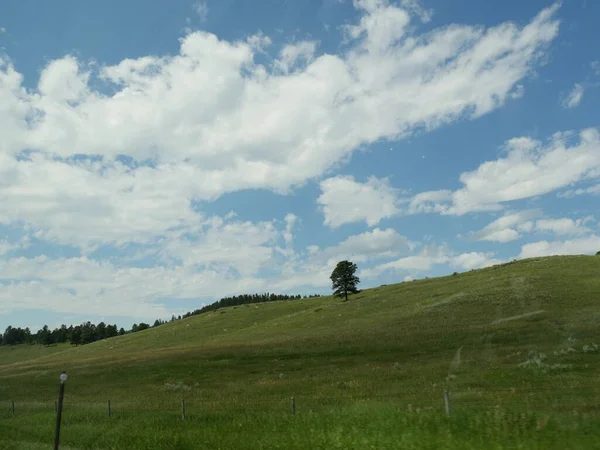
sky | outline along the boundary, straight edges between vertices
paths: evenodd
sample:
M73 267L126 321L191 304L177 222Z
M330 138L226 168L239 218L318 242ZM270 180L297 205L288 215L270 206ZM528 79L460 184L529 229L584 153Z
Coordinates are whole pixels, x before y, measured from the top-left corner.
M586 0L481 2L477 0L236 0L174 1L142 0L90 2L21 0L0 3L0 330L9 325L33 328L102 320L122 326L181 314L229 295L259 292L307 294L332 292L329 277L338 260L349 259L358 264L362 288L471 270L522 258L566 254L593 254L600 250L600 46L600 2Z

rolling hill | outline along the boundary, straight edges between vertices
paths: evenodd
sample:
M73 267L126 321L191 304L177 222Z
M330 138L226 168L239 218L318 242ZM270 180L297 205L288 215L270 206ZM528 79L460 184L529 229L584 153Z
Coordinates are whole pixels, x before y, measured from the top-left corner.
M529 259L441 278L419 280L365 290L345 302L329 297L246 305L227 308L81 347L0 347L0 405L15 401L16 415L0 410L0 443L2 448L46 448L52 439L58 375L62 369L69 373L63 435L64 448L429 448L503 448L506 444L528 448L595 448L599 435L600 386L598 382L600 331L600 256L573 256ZM444 415L443 391L450 392L452 411L449 418ZM180 420L180 399L186 399L187 421ZM289 399L294 395L298 414L291 415ZM107 418L106 401L112 401L113 417Z

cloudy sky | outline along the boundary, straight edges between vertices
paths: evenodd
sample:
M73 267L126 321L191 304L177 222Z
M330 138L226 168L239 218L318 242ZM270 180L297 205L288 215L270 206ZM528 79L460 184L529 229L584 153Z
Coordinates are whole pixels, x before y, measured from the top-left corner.
M512 259L555 254L592 254L600 249L600 57L599 2L586 0L481 2L477 0L239 0L173 1L143 0L90 2L21 0L0 3L0 328L106 320L125 326L181 313L228 295L253 292L328 293L330 273L337 261L348 258L358 263L363 287L478 268Z

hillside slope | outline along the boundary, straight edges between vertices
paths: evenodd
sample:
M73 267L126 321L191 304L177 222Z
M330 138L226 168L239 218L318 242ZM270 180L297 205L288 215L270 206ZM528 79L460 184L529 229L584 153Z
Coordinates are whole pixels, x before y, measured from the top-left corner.
M531 259L442 278L413 281L366 290L344 302L330 297L249 305L227 308L136 333L76 348L53 348L51 354L18 360L19 347L5 360L8 349L0 349L0 402L14 399L33 411L49 407L56 390L56 374L64 369L70 373L69 390L71 403L87 410L98 407L109 397L124 411L176 410L181 396L205 414L227 411L232 418L239 411L266 412L288 410L284 399L296 396L300 408L317 412L332 407L355 405L357 401L397 402L427 411L440 411L441 392L450 390L455 411L483 411L491 408L556 413L577 411L591 413L600 410L600 387L598 381L600 330L600 257L575 256Z

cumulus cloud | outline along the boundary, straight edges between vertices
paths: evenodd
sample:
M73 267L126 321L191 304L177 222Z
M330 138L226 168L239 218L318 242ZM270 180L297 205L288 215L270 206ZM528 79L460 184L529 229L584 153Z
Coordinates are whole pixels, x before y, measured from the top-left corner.
M175 261L179 266L201 270L221 270L227 272L233 271L243 277L256 275L261 268L273 260L273 252L278 241L290 239L291 227L293 227L292 215L287 215L286 220L286 226L284 230L277 229L272 222L225 222L222 218L214 217L208 220L195 230L186 229L168 233L156 243L156 252L167 262Z
M322 193L317 200L325 217L324 224L332 228L337 228L344 224L349 223L364 221L370 226L374 226L385 218L391 217L399 213L397 191L391 187L388 180L372 177L365 183L356 182L352 176L338 176L324 180L320 184Z
M570 109L577 107L579 105L583 98L585 90L582 84L575 84L573 88L567 96L563 99L562 103L563 107Z
M298 218L296 215L290 213L286 215L284 220L286 224L286 228L284 234L284 238L286 245L291 246L293 241L293 230Z
M505 243L513 241L521 238L523 233L550 233L558 236L563 235L573 235L589 233L591 230L584 225L594 221L593 217L588 217L579 219L563 218L554 219L548 218L539 218L542 214L540 210L529 210L525 211L508 213L494 221L481 230L473 233L469 236L477 240Z
M479 252L471 252L467 253L463 253L455 256L450 260L450 266L465 270L479 269L503 263L503 261L494 257L494 252L489 252L485 253Z
M422 22L426 23L430 22L433 15L433 10L425 8L420 1L416 0L402 0L401 4L403 8L415 14L420 18Z
M13 250L20 248L20 246L7 241L8 240L0 240L0 256L2 256Z
M590 217L587 218L574 220L569 218L551 219L541 219L536 221L535 227L536 231L550 233L557 235L567 235L586 234L592 231L584 225L594 220Z
M286 74L295 69L301 70L307 64L311 62L314 58L317 46L317 41L302 41L298 43L286 45L279 53L279 57L275 62L275 67Z
M458 25L436 29L417 39L406 31L414 12L379 1L355 2L363 15L350 31L352 41L345 53L313 55L313 44L301 43L284 49L276 61L294 69L290 74L254 62L256 45L244 41L226 42L207 32L193 32L181 39L179 54L126 59L114 65L102 67L99 73L72 56L50 62L42 71L36 92L23 89L23 78L7 59L0 62L0 93L5 107L0 110L3 131L0 140L3 198L8 198L11 221L22 221L48 231L49 237L63 234L58 218L66 216L68 211L89 209L94 200L100 202L103 220L119 222L133 203L116 200L113 186L118 186L126 196L144 196L145 186L157 183L169 186L163 195L147 195L147 212L140 214L134 227L107 226L90 234L92 239L137 239L139 228L166 229L175 222L196 220L188 204L192 200L212 200L227 192L252 188L267 188L281 193L322 174L364 144L405 136L419 128L431 129L460 118L476 118L501 106L517 84L533 70L541 54L558 33L558 21L553 17L558 5L545 9L523 27L508 23L489 28ZM28 170L43 173L48 182L43 192ZM169 214L162 214L161 198L175 199ZM28 162L15 159L26 149L33 152ZM100 77L108 89L100 89L91 80ZM128 156L127 169L118 166L121 155ZM29 195L30 206L21 211L23 195ZM74 233L75 225L66 228L64 240ZM61 206L65 191L69 191L66 210ZM84 195L71 189L73 179ZM52 175L61 172L65 178Z
M485 162L473 171L461 173L460 178L463 187L451 193L447 191L433 191L417 194L412 201L415 205L412 209L421 212L438 212L445 214L461 215L472 212L502 210L504 203L538 196L579 183L600 178L600 131L595 128L588 128L577 134L571 132L555 133L546 145L540 141L527 137L513 138L506 143L503 150L507 155L494 160Z
M562 241L541 241L523 245L519 257L524 258L539 257L557 255L590 254L595 254L600 248L600 236L595 235L591 235L586 237Z
M264 289L264 280L249 278L237 279L215 271L208 270L198 273L184 267L119 268L109 262L92 261L86 258L52 259L42 256L37 258L18 258L0 261L0 269L4 280L12 280L6 284L0 284L0 314L19 309L45 310L72 314L130 316L146 319L170 316L173 309L168 307L159 299L170 298L188 300Z
M414 273L430 271L435 266L442 265L446 265L452 268L464 270L478 269L502 263L503 261L494 257L494 253L490 252L485 253L477 252L473 252L456 254L444 246L437 246L431 245L423 248L420 253L413 255L403 257L392 261L380 264L374 267L361 271L364 278L374 278L386 272L396 273L399 272L410 272Z
M347 259L357 262L364 262L368 260L394 257L402 253L407 253L414 248L415 244L411 242L405 237L398 234L395 230L390 228L383 230L376 228L374 230L351 236L337 245L326 249L320 256L329 260L333 260L337 261Z
M542 214L538 209L507 214L494 221L481 230L470 235L476 240L496 242L506 243L521 238L520 230L530 232L533 227L530 220Z
M590 186L586 188L581 188L568 190L562 193L558 193L558 197L565 198L570 198L581 195L600 195L600 184L595 184L597 185Z
M408 214L427 213L445 213L448 209L447 201L448 202L452 200L452 191L446 190L440 190L436 191L431 191L420 193L414 196L410 201L408 209Z

